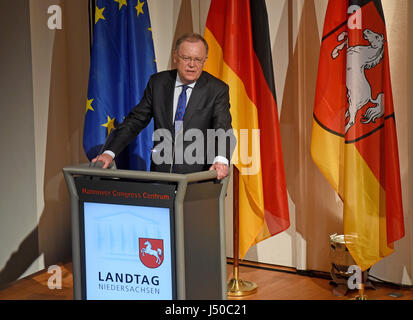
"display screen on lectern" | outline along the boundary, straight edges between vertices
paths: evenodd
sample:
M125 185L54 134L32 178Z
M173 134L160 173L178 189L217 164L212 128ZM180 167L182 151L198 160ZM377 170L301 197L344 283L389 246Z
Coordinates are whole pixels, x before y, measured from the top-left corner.
M97 299L102 300L108 299L123 300L131 299L136 300L166 300L173 299L171 243L171 220L169 208L104 203L84 202L84 248L85 270L84 269L86 299L91 300Z

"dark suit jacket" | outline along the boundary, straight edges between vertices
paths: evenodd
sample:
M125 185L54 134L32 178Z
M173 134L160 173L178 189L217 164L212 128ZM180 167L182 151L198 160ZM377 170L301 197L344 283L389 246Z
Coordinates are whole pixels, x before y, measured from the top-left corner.
M227 84L204 71L196 82L187 105L184 117L183 133L177 134L176 141L173 120L173 100L177 70L169 70L152 75L145 90L143 97L140 102L129 114L121 125L115 130L114 135L106 148L118 155L149 123L152 118L154 119L154 130L165 129L170 134L154 144L154 152L162 152L159 154L165 159L164 163L160 163L152 152L151 171L189 173L208 170L215 156L219 155L225 157L230 161L235 145L235 138L232 132L229 98L229 88ZM208 129L221 129L221 133L217 131L214 139ZM223 148L218 148L218 139L224 143ZM190 140L189 133L198 133ZM162 148L168 143L171 148ZM171 155L172 146L175 151ZM201 140L199 133L202 133ZM189 129L198 129L197 131Z

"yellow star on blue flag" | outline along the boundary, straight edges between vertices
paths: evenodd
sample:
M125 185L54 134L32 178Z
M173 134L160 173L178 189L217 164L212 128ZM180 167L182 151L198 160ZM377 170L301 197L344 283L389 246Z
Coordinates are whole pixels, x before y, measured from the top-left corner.
M145 3L143 2L141 2L138 0L138 3L136 7L135 7L137 11L137 16L139 16L141 14L145 15L144 14L143 7Z
M124 5L127 6L127 0L114 0L114 1L119 3L119 10L121 10Z
M103 11L105 10L104 6L103 8L98 8L96 5L95 14L95 24L97 24L100 19L106 20L105 19L105 17L103 15Z
M107 116L107 122L101 125L102 126L107 128L107 134L109 135L112 130L115 129L115 118L111 119L110 116Z
M95 16L88 91L85 116L83 144L87 158L92 159L100 152L110 132L115 130L132 108L139 103L150 76L156 72L156 66L152 35L148 30L151 26L147 1L133 0L98 0L95 9ZM149 170L151 150L153 146L152 136L153 130L153 120L127 148L115 158L118 168L140 170Z
M94 111L94 109L92 105L92 104L94 100L95 99L87 99L86 112L87 114L88 110Z

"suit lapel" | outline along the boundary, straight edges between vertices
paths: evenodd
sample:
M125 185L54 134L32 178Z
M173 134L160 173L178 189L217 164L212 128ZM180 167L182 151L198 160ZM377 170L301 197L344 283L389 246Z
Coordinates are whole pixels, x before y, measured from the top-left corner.
M162 126L166 128L172 133L174 133L173 120L173 102L175 86L176 76L176 70L172 70L170 73L170 76L165 84L164 91L164 99L165 113L164 126Z
M183 121L184 125L184 129L186 128L186 124L190 123L190 121L191 117L195 114L200 102L200 98L202 97L204 89L205 89L205 85L207 82L206 76L205 76L204 72L203 72L200 77L197 81L192 92L186 108Z

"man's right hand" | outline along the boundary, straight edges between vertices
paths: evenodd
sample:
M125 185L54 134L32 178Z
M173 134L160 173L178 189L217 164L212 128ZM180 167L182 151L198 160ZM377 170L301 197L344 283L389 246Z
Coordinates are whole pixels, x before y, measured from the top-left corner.
M113 159L109 154L105 153L102 154L98 156L93 159L92 158L92 163L95 163L96 161L100 161L104 163L103 167L101 168L108 168L108 167L111 163L113 160Z

